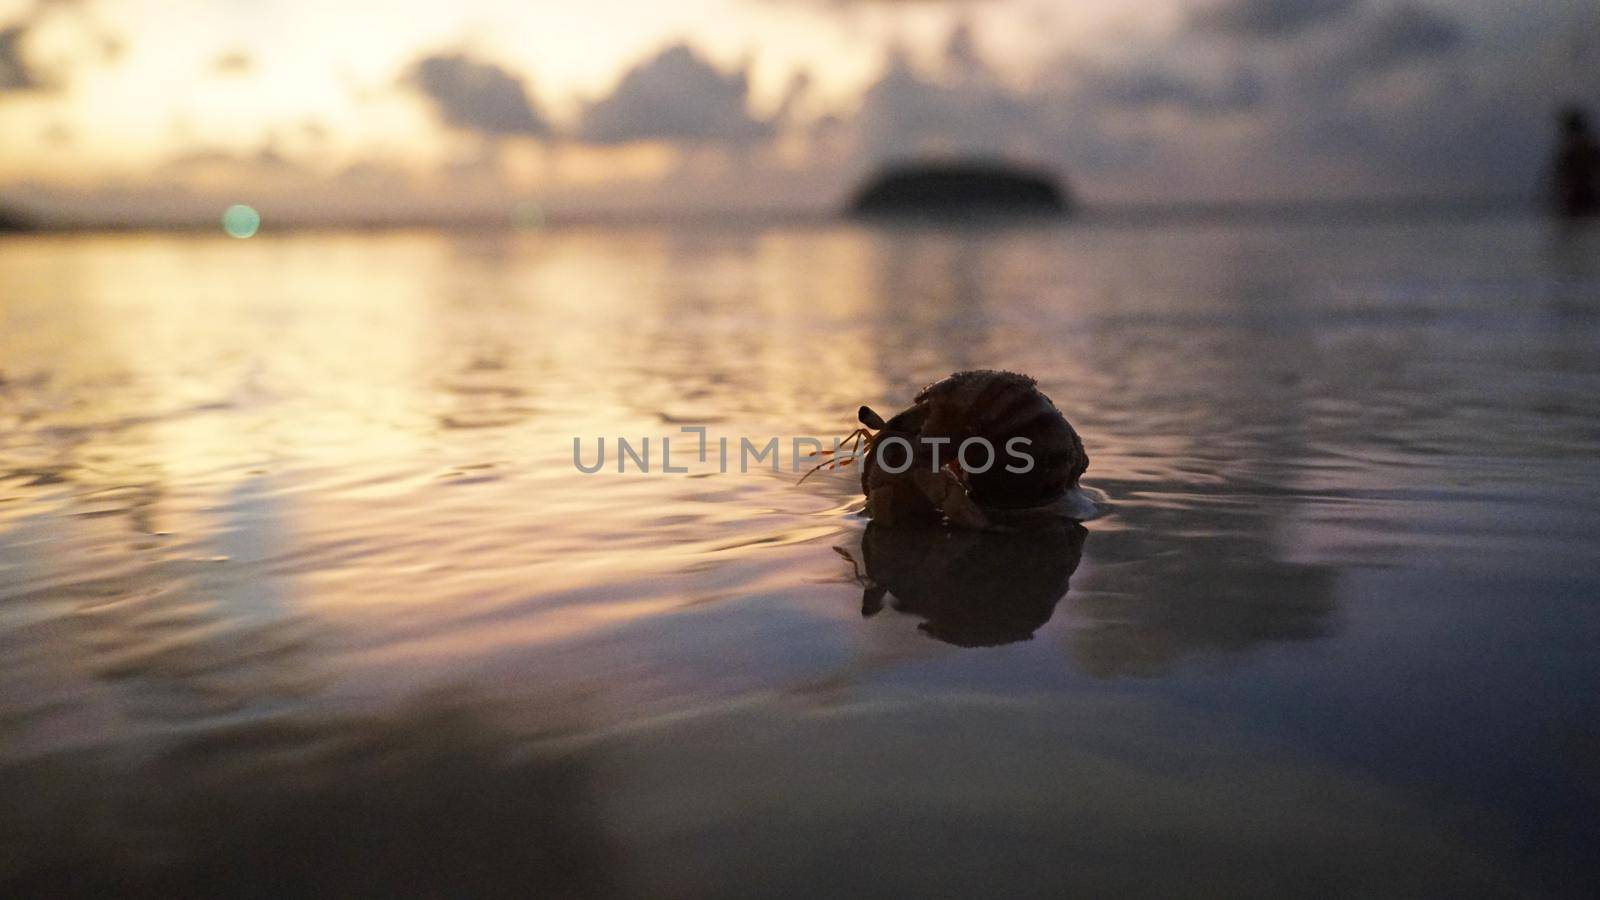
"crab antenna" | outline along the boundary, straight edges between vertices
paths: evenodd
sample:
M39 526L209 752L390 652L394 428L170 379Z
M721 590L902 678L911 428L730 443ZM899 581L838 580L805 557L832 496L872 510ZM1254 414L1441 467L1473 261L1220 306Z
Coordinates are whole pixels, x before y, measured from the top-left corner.
M795 484L800 485L813 474L822 469L832 467L840 468L847 467L861 455L862 442L870 438L870 432L864 428L857 428L840 440L835 448L830 450L819 450L811 455L819 457L828 457L805 473ZM848 455L836 456L852 439L854 444Z

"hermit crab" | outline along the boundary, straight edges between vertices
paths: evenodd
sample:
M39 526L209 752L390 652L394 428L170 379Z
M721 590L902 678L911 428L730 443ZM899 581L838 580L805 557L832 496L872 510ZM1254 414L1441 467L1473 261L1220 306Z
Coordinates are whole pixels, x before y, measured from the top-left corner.
M1007 371L977 370L957 373L923 388L909 407L886 420L865 405L857 413L862 427L853 431L810 472L861 463L861 483L869 516L882 525L946 520L959 527L985 529L1032 512L1045 511L1071 518L1087 518L1093 503L1078 491L1078 483L1089 462L1078 434L1031 377Z

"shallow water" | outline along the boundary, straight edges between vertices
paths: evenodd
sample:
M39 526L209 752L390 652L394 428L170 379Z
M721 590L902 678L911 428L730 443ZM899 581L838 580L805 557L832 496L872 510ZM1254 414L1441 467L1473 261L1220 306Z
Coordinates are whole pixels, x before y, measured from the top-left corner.
M1353 893L1594 895L1600 820L1600 481L1600 236L1511 218L1469 222L914 230L838 228L564 230L522 235L428 233L14 238L0 242L0 882L32 891L436 893L716 895L913 892ZM1032 373L1083 434L1108 516L1008 538L867 529L851 471L793 482L790 437L843 435L861 403L896 410L922 384L956 369L992 366ZM781 472L738 465L739 439L782 439ZM651 440L653 472L615 471L616 438ZM589 463L601 436L612 455L595 475L573 467L574 437ZM694 425L708 428L708 460L696 459ZM662 438L685 473L660 472Z

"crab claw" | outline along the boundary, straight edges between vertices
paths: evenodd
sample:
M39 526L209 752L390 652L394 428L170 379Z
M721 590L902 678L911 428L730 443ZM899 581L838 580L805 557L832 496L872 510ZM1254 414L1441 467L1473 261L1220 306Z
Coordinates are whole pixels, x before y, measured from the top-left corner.
M980 507L971 499L966 486L953 468L946 467L933 474L920 470L913 472L913 481L918 488L952 525L975 530L984 530L990 527L989 520Z

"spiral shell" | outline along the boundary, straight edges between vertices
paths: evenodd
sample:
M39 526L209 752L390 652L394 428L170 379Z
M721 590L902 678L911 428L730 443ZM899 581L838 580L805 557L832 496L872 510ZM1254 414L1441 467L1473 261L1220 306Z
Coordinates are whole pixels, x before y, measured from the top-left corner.
M982 506L1002 510L1048 505L1076 486L1089 461L1080 438L1051 400L1038 389L1034 378L1007 371L976 370L960 372L927 386L917 394L912 405L884 422L877 438L901 435L914 447L914 469L931 460L934 448L918 438L947 439L950 443L940 445L942 460L953 459L959 447L970 438L982 438L995 450L995 462L984 471L964 471L959 474L971 500ZM876 454L870 455L862 472L862 489L869 495L888 480ZM1032 467L1020 472L1010 469L1023 467L1006 454L1007 446L1016 446L1032 458ZM974 451L973 457L980 466L984 455ZM862 416L865 422L871 412L863 407ZM1019 437L1028 443L1010 444Z

